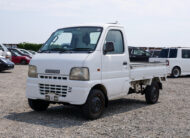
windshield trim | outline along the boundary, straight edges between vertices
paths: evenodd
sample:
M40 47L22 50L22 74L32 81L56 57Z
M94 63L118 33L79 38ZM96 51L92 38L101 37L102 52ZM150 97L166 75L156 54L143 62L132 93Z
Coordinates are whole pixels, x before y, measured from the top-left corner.
M43 50L42 49L51 37L58 31L65 29L81 28L100 28L101 29L99 37L97 40L97 43L94 49L95 50L89 51L72 51L72 50L64 53L82 53L80 52L89 53L94 53L92 52L96 51L96 49L99 43L99 41L101 37L104 30L105 29L101 26L76 26L74 27L66 27L58 29L52 33L48 39L47 40L42 46L39 50L38 53L44 53L42 52ZM50 53L52 52L47 52ZM63 53L65 52L60 52Z

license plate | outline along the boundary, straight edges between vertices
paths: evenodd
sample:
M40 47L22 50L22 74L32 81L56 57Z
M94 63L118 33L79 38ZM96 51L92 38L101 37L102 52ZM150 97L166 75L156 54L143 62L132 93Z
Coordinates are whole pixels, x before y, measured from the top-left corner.
M45 99L49 101L53 101L58 102L59 101L58 96L57 96L54 94L49 94L45 96Z

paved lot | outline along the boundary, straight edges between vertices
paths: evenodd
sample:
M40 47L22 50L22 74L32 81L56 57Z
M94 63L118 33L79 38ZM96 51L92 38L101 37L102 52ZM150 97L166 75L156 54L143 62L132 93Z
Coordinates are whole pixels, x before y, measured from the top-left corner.
M28 66L18 66L17 65L14 70L0 73L0 137L149 137L190 137L190 77L183 77L176 79L169 78L167 83L163 85L165 89L161 92L159 102L154 105L147 105L145 102L144 96L138 95L130 95L120 100L110 102L109 107L105 110L104 114L100 119L92 121L86 121L83 117L79 108L73 107L67 107L59 105L53 105L46 111L39 113L33 111L28 107L27 100L25 97L26 79Z

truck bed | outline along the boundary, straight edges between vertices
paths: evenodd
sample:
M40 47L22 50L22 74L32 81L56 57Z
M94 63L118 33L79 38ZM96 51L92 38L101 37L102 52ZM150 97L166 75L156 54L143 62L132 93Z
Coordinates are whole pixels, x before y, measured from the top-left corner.
M130 66L131 70L131 80L134 81L149 79L156 77L166 77L167 75L167 68L166 63L147 63L149 62L143 63L131 62Z

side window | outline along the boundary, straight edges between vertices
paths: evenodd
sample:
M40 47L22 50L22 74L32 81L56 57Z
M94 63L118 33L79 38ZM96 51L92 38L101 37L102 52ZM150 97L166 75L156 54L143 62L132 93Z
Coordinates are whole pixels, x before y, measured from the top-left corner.
M182 50L182 58L190 58L190 50Z
M122 31L116 30L110 30L107 35L106 40L106 42L113 42L114 44L114 51L112 52L107 53L109 54L122 54L124 51L124 45L123 36L121 32ZM104 46L105 48L105 45Z
M170 49L169 59L170 58L176 58L177 56L177 51L179 50L175 49Z

